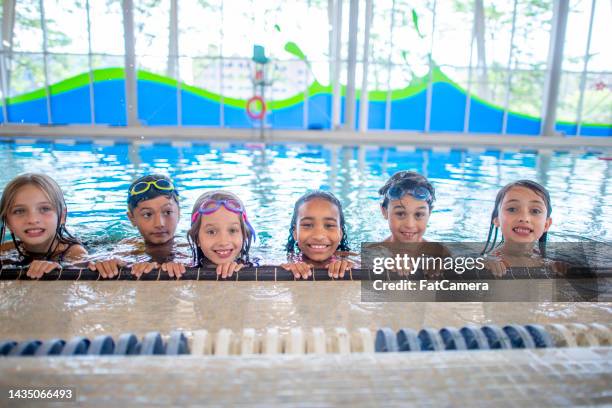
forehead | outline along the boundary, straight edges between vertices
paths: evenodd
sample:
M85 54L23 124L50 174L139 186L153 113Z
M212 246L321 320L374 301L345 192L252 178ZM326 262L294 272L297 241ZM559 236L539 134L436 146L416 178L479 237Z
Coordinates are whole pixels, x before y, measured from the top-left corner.
M312 217L333 218L339 219L340 213L338 207L334 204L324 199L320 198L314 198L304 203L299 207L298 212L298 218Z
M16 191L13 202L13 205L20 204L30 204L34 203L39 202L51 201L48 195L39 187L33 184L26 184L21 187Z
M529 188L517 186L509 189L505 195L502 202L507 202L511 200L525 201L526 202L537 201L543 204L545 204L544 200L539 194Z
M138 210L146 208L151 209L157 209L165 207L169 205L179 208L176 202L171 196L162 195L151 199L145 200L138 202L138 203L135 209Z
M392 210L397 207L403 208L407 210L414 210L422 207L429 208L427 201L419 200L408 194L406 194L399 200L390 200L389 203L388 208Z

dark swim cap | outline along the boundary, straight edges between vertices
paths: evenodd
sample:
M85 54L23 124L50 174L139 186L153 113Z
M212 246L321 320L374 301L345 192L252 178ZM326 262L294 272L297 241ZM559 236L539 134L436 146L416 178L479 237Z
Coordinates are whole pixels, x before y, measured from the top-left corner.
M152 174L137 178L130 186L128 190L128 196L127 200L128 208L131 212L142 201L153 199L162 196L172 197L178 203L178 192L175 187L170 178L164 175Z

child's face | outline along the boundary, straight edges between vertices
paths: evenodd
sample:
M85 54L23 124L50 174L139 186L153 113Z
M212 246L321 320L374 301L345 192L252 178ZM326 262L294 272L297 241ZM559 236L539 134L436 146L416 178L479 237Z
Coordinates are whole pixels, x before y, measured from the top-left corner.
M243 235L240 222L240 215L228 210L222 205L218 210L210 214L201 215L201 223L198 235L199 246L206 258L216 265L228 263L235 261L240 254L243 243Z
M152 244L165 244L174 238L179 219L179 209L177 203L172 197L164 196L159 196L149 200L141 201L132 211L128 211L128 217L133 225L137 227L145 242Z
M311 260L319 262L325 261L332 257L338 247L342 237L342 233L340 221L340 214L337 206L324 199L316 198L306 202L300 206L298 210L297 223L293 235L296 242L302 253Z
M34 252L44 252L48 250L56 234L58 223L58 215L55 207L43 191L39 188L30 184L24 186L19 189L9 210L7 216L7 226L19 240L23 242L29 251Z
M547 209L543 198L532 190L524 187L513 187L508 190L503 199L498 210L498 217L494 218L494 225L500 228L505 241L509 242L524 243L530 243L538 241L541 236L549 229L552 221L550 217L547 217Z
M388 223L391 234L391 242L409 243L412 242L422 242L430 214L429 204L425 201L417 199L407 194L399 200L390 200L386 208L381 207L384 218L388 220Z

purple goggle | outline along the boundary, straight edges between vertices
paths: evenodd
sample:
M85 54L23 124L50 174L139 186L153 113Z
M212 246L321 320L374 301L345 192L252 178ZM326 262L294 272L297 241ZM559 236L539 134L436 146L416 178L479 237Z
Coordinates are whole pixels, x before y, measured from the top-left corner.
M200 206L197 211L192 214L191 221L192 226L197 221L200 216L215 213L222 205L229 211L241 215L254 240L256 239L256 234L254 229L251 225L247 218L246 211L241 204L241 203L236 200L231 199L221 200L216 200L210 199L203 202Z

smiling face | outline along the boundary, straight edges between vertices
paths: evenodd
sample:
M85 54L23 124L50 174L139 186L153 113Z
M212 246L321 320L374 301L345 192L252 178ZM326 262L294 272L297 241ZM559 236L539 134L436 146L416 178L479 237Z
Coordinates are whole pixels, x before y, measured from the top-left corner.
M56 234L58 223L58 216L56 208L50 201L46 194L38 187L32 184L28 184L21 187L16 194L12 204L9 209L7 215L7 226L20 241L22 241L26 249L31 252L42 253L48 251ZM64 222L63 214L60 222Z
M545 202L543 198L531 189L523 187L512 187L506 193L498 209L498 217L494 218L493 222L496 227L500 228L505 241L517 243L532 243L538 241L543 234L547 232L552 222L551 218L547 216L547 210Z
M430 209L428 203L422 200L418 200L407 194L399 200L393 200L389 201L387 208L381 207L384 218L387 219L391 235L388 241L393 242L407 243L414 242L422 242L430 214Z
M232 212L221 206L218 210L210 214L205 214L201 215L201 223L198 234L198 244L203 253L206 258L216 265L228 263L235 261L239 257L243 243L243 234L240 221L239 214Z
M334 204L324 199L316 198L305 202L299 207L295 229L293 234L299 248L305 257L316 262L322 262L327 260L332 257L341 242L342 234L339 209Z
M153 199L141 201L132 211L128 211L128 217L132 223L139 231L146 243L157 245L164 244L173 239L179 220L179 209L177 203L172 197L166 196L159 196Z

